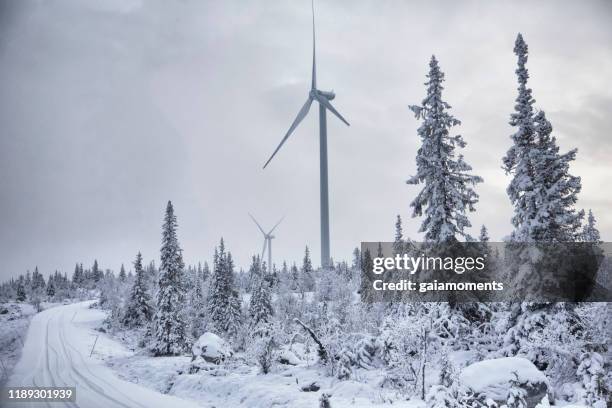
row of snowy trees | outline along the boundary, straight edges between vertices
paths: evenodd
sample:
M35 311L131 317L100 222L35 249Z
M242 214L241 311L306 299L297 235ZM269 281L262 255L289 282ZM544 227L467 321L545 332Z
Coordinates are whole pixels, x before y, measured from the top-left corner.
M582 377L586 396L582 399L591 404L597 399L603 400L607 391L603 383L602 357L596 350L602 350L601 331L589 330L587 322L581 318L581 306L568 303L553 303L539 304L520 302L516 304L474 305L423 304L397 307L389 316L392 321L405 320L414 323L424 318L426 322L416 323L423 331L420 341L426 345L427 339L436 339L434 347L455 347L479 326L480 336L485 335L491 316L508 315L499 355L527 357L556 380L569 372ZM580 241L598 243L600 239L593 214L589 211L587 222L583 225L584 211L575 209L582 180L569 172L570 163L576 159L577 149L561 154L553 133L553 128L544 111L535 109L531 90L528 86L528 47L520 33L513 48L517 58L518 96L509 124L517 130L511 136L512 144L502 161L504 170L513 177L506 191L513 207L511 242L539 245L568 243ZM423 188L412 202L413 217L423 217L420 232L424 233L426 242L442 244L460 239L473 240L465 230L471 226L468 216L479 199L473 188L483 179L469 173L472 169L456 149L467 146L462 137L451 133L451 129L461 123L449 113L450 106L442 98L444 76L435 57L431 57L426 97L419 106L410 106L422 123L418 130L422 143L416 156L417 174L408 180L408 184L422 184ZM457 395L452 395L447 383L434 388L427 404L432 407L462 406ZM388 332L382 329L383 336L390 340L392 354L410 337L410 326L405 333L390 324ZM510 276L516 276L537 268L529 256L519 256ZM401 221L398 217L394 250L403 252L411 242L402 240ZM425 373L426 355L421 353L420 366L409 370ZM519 406L519 394L510 392L509 398L514 406ZM489 241L484 225L480 235L480 241ZM397 357L397 365L407 364ZM590 366L597 374L589 374ZM426 393L423 384L422 397Z

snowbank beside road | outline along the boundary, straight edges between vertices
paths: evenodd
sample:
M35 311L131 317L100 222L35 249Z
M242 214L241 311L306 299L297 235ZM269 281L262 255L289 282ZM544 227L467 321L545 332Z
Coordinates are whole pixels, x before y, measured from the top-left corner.
M5 303L0 305L0 386L2 386L7 380L20 357L29 324L32 317L36 312L32 305L25 303Z

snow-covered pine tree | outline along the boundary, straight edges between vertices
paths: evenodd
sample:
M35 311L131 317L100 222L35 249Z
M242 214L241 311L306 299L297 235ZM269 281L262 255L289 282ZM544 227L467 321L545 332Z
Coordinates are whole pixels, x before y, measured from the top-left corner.
M131 289L131 293L127 302L123 321L124 325L131 328L138 327L143 327L148 324L151 319L153 312L149 295L147 289L146 279L142 264L142 256L139 251L134 262L135 278L134 283Z
M243 321L241 297L237 288L236 288L234 276L234 264L231 252L227 251L226 262L225 260L226 266L225 267L228 278L228 286L229 290L228 307L226 317L226 321L225 330L230 338L235 338L238 334Z
M259 281L262 275L262 261L258 255L252 255L252 261L248 273L247 292L252 292L255 288Z
M361 252L358 246L353 251L353 255L352 268L357 271L359 272L361 269Z
M569 163L574 160L578 149L574 149L564 154L560 154L555 137L552 136L552 125L547 119L544 111L539 111L534 118L534 128L537 136L534 151L535 155L532 159L535 172L534 176L537 210L533 222L529 238L537 242L573 242L581 239L580 227L585 211L577 211L574 207L578 199L577 195L581 189L581 178L569 174Z
M532 92L527 86L529 75L527 70L528 48L521 34L517 35L514 51L518 58L517 76L519 84L515 110L511 115L510 125L516 128L516 132L511 136L513 143L503 160L505 171L513 176L507 192L514 209L512 241L518 243L533 243L538 246L544 244L570 242L578 240L582 237L579 229L584 213L574 209L581 186L580 179L569 174L569 163L575 159L576 149L561 155L552 132L552 126L542 111L534 114ZM582 334L582 325L571 304L523 304L514 304L509 320L502 350L505 355L527 355L536 366L551 370L555 363L568 356L554 352L571 346ZM506 257L514 262L509 264L508 273L515 278L514 287L520 290L527 287L541 272L535 260L522 245L508 248L516 253ZM550 336L548 352L537 348L533 341L534 337L541 339L543 335ZM565 334L555 336L557 327L566 327Z
M337 373L336 377L341 380L347 380L351 378L352 374L352 367L355 361L355 355L352 350L348 347L344 347L340 352L340 356L338 362Z
M75 266L75 268L72 277L72 283L76 286L80 286L82 282L83 277L82 275L82 271L80 268L78 262Z
M55 295L55 290L54 275L50 275L48 279L47 288L47 295L50 299L54 297Z
M22 302L26 300L26 293L23 275L21 275L19 279L17 284L16 295L16 299L18 302Z
M596 224L596 220L591 210L589 209L587 220L587 223L583 226L582 231L582 240L585 242L591 242L600 243L601 239L599 231L595 225Z
M231 337L235 335L241 323L241 307L239 295L234 286L233 265L231 254L225 250L225 245L222 237L219 247L215 248L215 252L213 264L213 272L209 289L208 306L209 317L212 324L212 328L219 336L227 335Z
M310 256L310 251L307 245L305 248L305 252L301 269L301 283L304 291L311 291L314 289L315 281L313 274L314 270L312 264Z
M190 306L192 314L192 320L190 323L192 335L197 338L201 335L205 324L206 306L206 301L204 293L204 287L205 283L204 276L204 271L199 263L194 277L193 287L190 292Z
M118 278L121 283L123 283L126 281L127 277L127 275L123 264L121 264L120 272L119 273Z
M208 264L208 262L204 262L204 265L202 271L202 277L204 281L207 281L209 279L211 272L210 273L210 268Z
M157 305L154 320L154 340L152 350L156 356L169 355L177 355L183 352L186 347L185 337L186 333L186 325L182 311L185 290L183 286L184 265L176 231L177 227L177 221L171 201L168 201L163 227L159 285L159 290L157 296Z
M485 243L489 242L490 238L489 237L488 231L485 225L482 225L479 235L479 240L481 243Z
M293 291L297 291L301 288L301 284L300 279L299 270L296 264L294 263L293 263L290 269L290 289Z
M94 260L94 263L91 270L91 277L93 281L93 282L97 283L98 282L103 278L104 274L102 270L99 266L97 260Z
M36 293L42 293L45 287L45 283L44 278L40 272L39 271L37 265L32 275L32 291Z
M401 217L398 213L396 220L395 227L395 237L393 245L393 251L395 255L404 253L404 242Z
M257 281L254 286L251 296L249 308L249 323L251 327L255 327L261 324L269 323L273 314L271 299L270 287L268 281L261 275L257 277Z
M518 378L518 375L514 372L515 378L510 380L510 389L509 387L506 403L507 408L527 408L527 404L525 400L526 395L526 391L522 388Z
M514 227L511 237L513 241L522 242L530 242L532 224L537 212L537 201L533 158L537 156L536 147L536 136L533 105L535 101L532 96L532 91L527 86L529 75L526 65L528 57L528 48L520 32L515 41L514 53L518 56L518 66L516 72L519 84L515 107L515 112L511 114L510 125L516 128L516 132L511 136L513 143L503 159L503 167L507 174L512 174L513 177L507 189L507 193L514 208L514 214L511 221Z
M362 302L367 302L370 298L372 294L371 288L370 286L372 281L371 277L373 269L373 259L370 251L367 247L366 250L362 252L363 258L361 261L360 282L360 287L359 291L360 297Z
M407 184L424 184L423 188L410 205L413 209L413 217L426 215L419 232L425 232L425 241L438 243L456 239L457 235L466 236L464 230L471 225L466 215L467 211L474 211L474 206L479 198L473 188L476 183L482 182L482 178L468 173L472 168L465 161L462 155L456 155L456 149L465 147L466 143L460 135L451 136L450 130L461 123L447 111L451 106L442 100L444 74L440 69L436 57L432 56L427 77L427 95L420 106L410 106L417 119L422 119L422 124L417 131L423 143L416 154L417 174L408 180Z

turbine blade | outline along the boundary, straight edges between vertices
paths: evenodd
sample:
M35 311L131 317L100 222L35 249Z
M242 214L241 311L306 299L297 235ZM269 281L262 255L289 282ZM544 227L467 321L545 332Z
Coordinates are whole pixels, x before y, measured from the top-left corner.
M276 228L284 219L284 215L274 226L269 232L268 235L270 235Z
M315 29L315 23L314 4L314 0L311 1L312 13L312 24L313 30L312 28L313 46L313 57L312 72L312 76L311 89L314 90L316 89L316 52Z
M254 217L249 212L248 216L249 215L251 219L252 219L264 236L265 236L265 233L263 229Z
M297 116L284 137L271 156L268 160L263 166L264 170L291 134L308 113L313 100L310 95L308 99L299 112Z
M316 96L317 101L323 105L343 122L348 126L350 126L350 125L342 116L331 104L325 97L318 94Z

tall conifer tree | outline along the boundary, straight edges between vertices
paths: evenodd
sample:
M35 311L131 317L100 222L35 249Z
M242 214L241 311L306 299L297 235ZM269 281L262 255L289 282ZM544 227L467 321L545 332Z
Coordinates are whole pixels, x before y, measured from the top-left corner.
M417 119L421 119L422 123L417 132L423 142L416 155L417 173L406 182L410 184L425 184L412 203L414 217L425 215L419 232L425 232L425 239L429 242L445 242L456 239L458 235L466 236L465 229L471 225L466 215L467 211L474 211L474 206L479 198L473 188L476 183L482 182L482 178L467 173L473 169L465 162L461 153L457 156L456 149L465 147L466 143L460 135L451 135L450 130L461 122L447 111L452 107L442 99L444 73L440 70L437 59L433 55L429 64L428 80L425 84L427 88L427 95L420 106L410 106Z
M169 200L163 226L159 286L157 297L157 306L154 321L154 337L153 352L157 355L177 355L183 352L186 347L185 337L186 331L186 325L181 311L184 300L184 289L183 285L184 273L184 265L182 257L182 251L179 245L176 232L177 228L177 221L172 204Z

